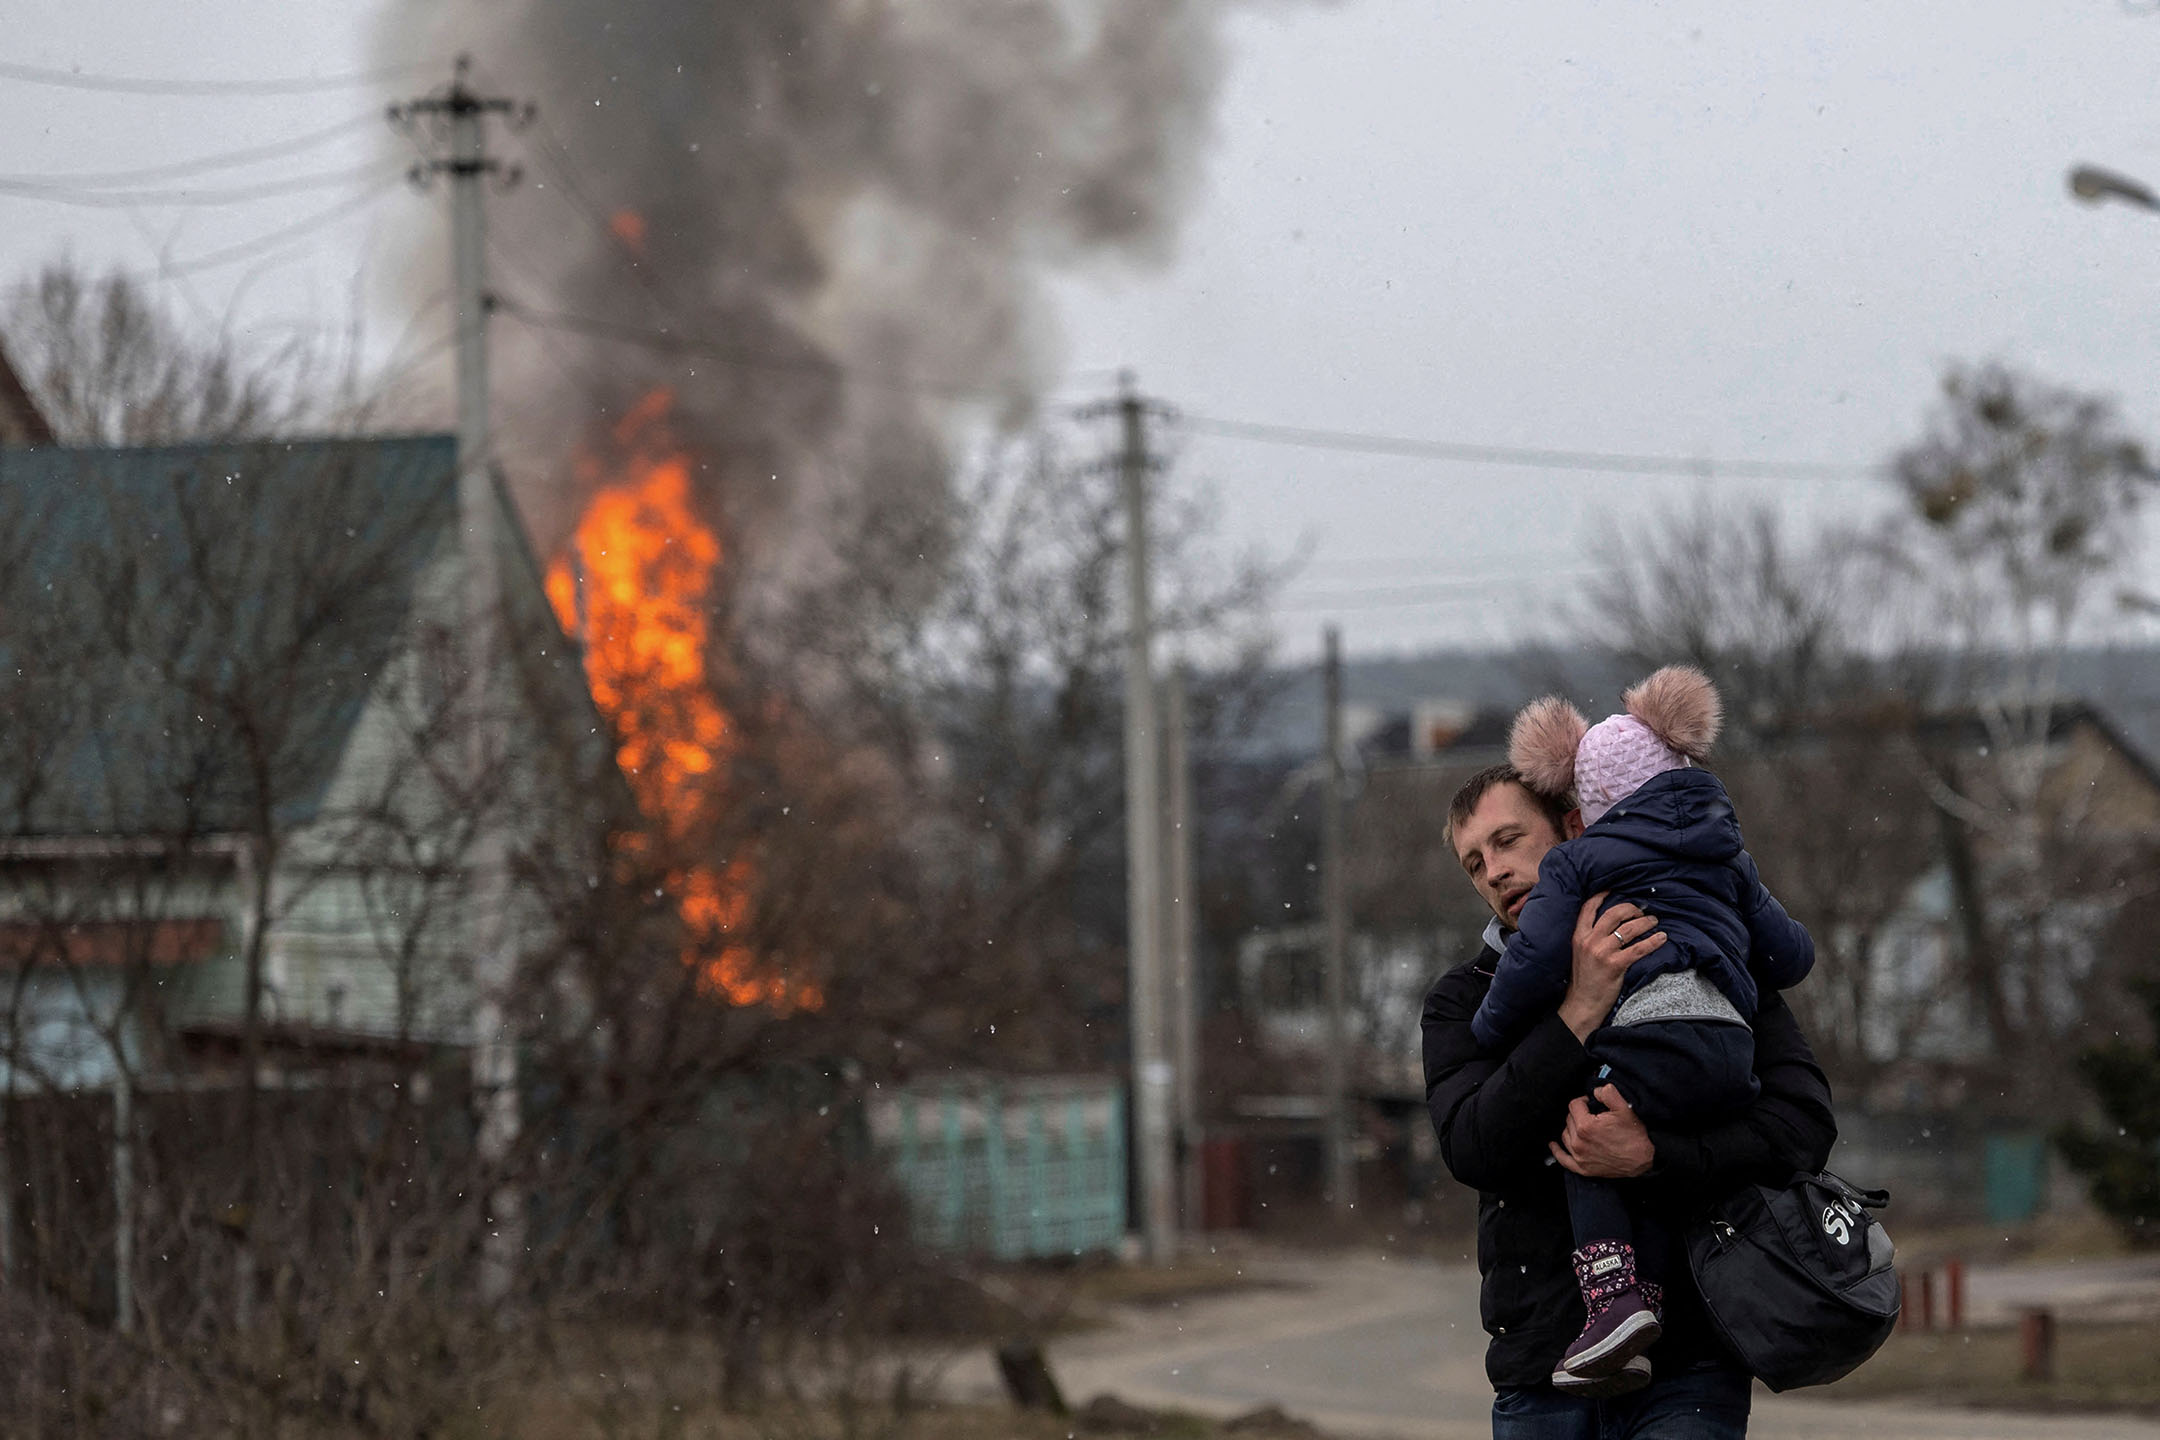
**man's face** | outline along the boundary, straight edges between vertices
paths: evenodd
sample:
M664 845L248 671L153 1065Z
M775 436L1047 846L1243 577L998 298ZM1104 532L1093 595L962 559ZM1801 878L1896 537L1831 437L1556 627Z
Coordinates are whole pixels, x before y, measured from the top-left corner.
M1523 904L1537 880L1539 867L1546 853L1565 837L1522 785L1502 782L1487 789L1470 816L1454 829L1453 842L1458 858L1478 893L1506 927L1514 928Z

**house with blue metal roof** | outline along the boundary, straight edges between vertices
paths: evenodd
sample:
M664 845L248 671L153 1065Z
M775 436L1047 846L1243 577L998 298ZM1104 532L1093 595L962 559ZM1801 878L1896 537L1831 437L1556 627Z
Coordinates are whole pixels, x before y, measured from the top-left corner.
M514 945L543 944L545 898L474 883L482 840L511 850L549 835L595 836L624 797L574 649L554 618L513 504L496 484L499 637L485 679L476 684L460 547L457 449L450 437L420 436L101 449L0 448L0 1008L0 1078L16 1089L102 1087L117 1074L189 1076L230 1069L245 1042L266 1066L406 1060L419 1051L468 1042L479 905Z

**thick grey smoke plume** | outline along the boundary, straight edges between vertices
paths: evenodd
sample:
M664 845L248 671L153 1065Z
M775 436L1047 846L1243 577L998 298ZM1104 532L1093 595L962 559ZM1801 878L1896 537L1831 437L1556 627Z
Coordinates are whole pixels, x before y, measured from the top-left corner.
M577 495L568 457L657 384L674 386L681 432L707 462L706 500L767 543L764 564L777 564L836 498L934 498L942 492L947 428L957 402L925 386L991 392L1022 408L1055 358L1042 282L1056 267L1101 255L1163 256L1196 170L1219 72L1219 0L397 0L382 47L401 62L472 54L481 88L538 103L541 123L517 135L497 127L492 148L523 163L527 183L491 202L493 285L518 305L725 348L729 358L640 347L502 317L495 333L505 450L543 541L562 533ZM406 269L406 304L441 292L440 237Z

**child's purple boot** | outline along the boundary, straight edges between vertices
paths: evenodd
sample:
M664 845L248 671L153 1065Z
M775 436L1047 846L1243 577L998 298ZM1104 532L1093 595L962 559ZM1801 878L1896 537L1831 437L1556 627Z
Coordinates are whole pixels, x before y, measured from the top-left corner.
M1572 1380L1600 1379L1618 1373L1662 1336L1662 1325L1637 1280L1634 1247L1617 1241L1595 1241L1574 1252L1573 1261L1587 1312L1587 1325L1565 1354L1553 1380L1557 1386L1564 1375Z

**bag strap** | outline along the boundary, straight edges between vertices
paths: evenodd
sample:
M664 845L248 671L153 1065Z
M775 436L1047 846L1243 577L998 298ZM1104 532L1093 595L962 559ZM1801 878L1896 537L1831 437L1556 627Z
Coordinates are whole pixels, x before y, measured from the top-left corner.
M1840 1194L1854 1203L1869 1209L1883 1209L1890 1203L1890 1192L1886 1189L1864 1190L1854 1186L1828 1170L1822 1170L1811 1178Z

